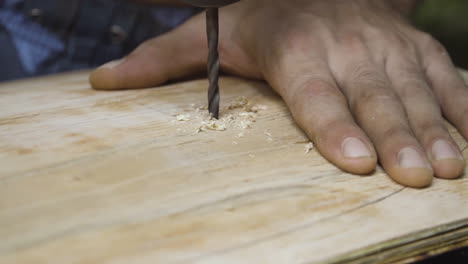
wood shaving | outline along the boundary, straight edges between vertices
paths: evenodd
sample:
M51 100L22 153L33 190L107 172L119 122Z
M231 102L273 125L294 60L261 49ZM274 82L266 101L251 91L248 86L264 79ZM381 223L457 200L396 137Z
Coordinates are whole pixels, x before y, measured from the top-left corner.
M228 107L228 109L232 110L233 109L242 108L248 105L248 101L246 97L244 96L239 96L241 97L237 97L233 102L232 101Z
M305 145L305 153L310 153L311 150L314 149L314 146L312 142L309 142L309 143Z
M239 126L242 129L250 129L251 127L252 121L246 120L241 120Z
M268 108L268 106L264 105L255 105L251 107L250 110L252 112L256 113L262 110L267 110Z
M179 121L190 121L190 117L192 117L188 114L178 114L180 115L176 115L176 120Z
M252 112L243 112L239 113L239 116L244 119L252 122L256 122L256 114Z
M266 136L268 141L273 141L272 134L268 131L265 130L264 133Z
M202 121L201 124L202 124L199 130L203 131L210 130L221 131L225 131L227 127L226 128L226 124L220 120L214 120L213 119L206 121Z

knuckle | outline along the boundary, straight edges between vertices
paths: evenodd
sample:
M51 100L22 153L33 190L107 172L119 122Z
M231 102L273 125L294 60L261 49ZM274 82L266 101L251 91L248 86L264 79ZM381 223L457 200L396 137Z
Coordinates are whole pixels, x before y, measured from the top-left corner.
M364 40L362 34L351 31L348 31L350 32L345 32L341 33L338 37L338 41L342 46L351 51L361 53L367 50L367 47Z
M415 100L420 102L425 98L431 99L434 104L435 102L435 96L420 67L417 62L413 61L410 59L400 59L397 65L395 64L389 70L392 79L396 84L395 88L398 92L399 97L404 101L406 100L410 101Z
M363 84L370 84L374 85L378 84L382 84L387 81L385 81L381 73L377 72L374 64L367 60L363 60L348 67L349 70L347 76L348 81L362 85ZM378 86L381 87L381 85Z
M412 47L411 43L408 39L403 36L399 34L390 34L387 36L391 38L388 40L406 49Z
M285 32L283 34L284 41L283 42L285 46L284 46L283 50L286 52L309 52L311 48L310 44L315 42L311 41L310 40L310 34L306 33L302 30L300 28L298 29L292 29Z
M428 50L429 50L437 54L445 55L449 54L448 53L446 49L439 41L435 40L429 43L428 44Z
M386 92L382 92L377 89L366 89L358 95L357 94L356 98L350 101L350 107L353 113L358 116L362 118L370 115L382 112L386 107L386 106L394 104L397 99L395 95Z
M393 50L397 49L396 50L404 52L411 52L416 51L415 43L403 32L396 29L394 30L384 30L383 31L381 27L377 27L369 27L365 32L367 39L371 40L375 40L385 48L389 48Z
M331 82L324 79L316 78L309 78L305 81L302 81L293 91L290 101L294 107L300 106L310 101L314 100L318 98L340 96L337 90Z
M411 54L417 54L415 44L409 39L403 35L402 34L398 34L394 33L396 34L388 34L388 35L384 37L385 38L387 43L391 43L391 47L393 47L398 53Z
M383 92L381 90L377 89L365 89L360 95L360 99L361 103L369 103L378 104L385 103L389 101L393 101L397 99L395 95L391 93Z
M404 100L406 100L411 101L416 100L416 102L421 102L423 98L427 98L432 100L433 104L435 101L435 97L432 91L424 81L415 77L408 77L408 78L402 81L402 86L400 89L400 97Z
M434 41L434 39L432 35L428 33L420 31L416 32L415 33L416 37L422 42L420 43L424 43L426 44Z
M323 138L327 137L327 135L330 135L330 131L342 131L339 128L349 124L349 122L350 121L332 117L323 117L317 121L317 131L316 136Z
M409 135L411 135L411 133L408 128L407 128L403 126L398 126L394 125L389 127L384 128L382 133L381 134L381 138L389 142L393 142L396 140L394 139L406 137Z
M436 39L431 35L427 33L421 33L421 36L420 34L419 38L422 43L422 46L424 49L425 50L432 53L441 54L447 54L447 51L443 45Z
M412 57L408 58L403 57L399 55L394 62L394 64L390 66L388 70L393 73L397 76L401 76L403 78L407 80L413 81L414 80L420 80L424 79L424 76L420 65L418 61Z
M418 130L424 133L428 133L426 132L431 131L437 130L439 131L445 127L441 121L440 120L432 119L426 119L419 121L417 124L417 129L414 130Z
M422 142L429 142L438 137L445 137L449 135L449 133L446 127L441 120L431 119L426 119L420 121L416 123L416 127L414 129L416 135L421 141Z
M310 79L303 83L299 89L301 92L302 96L308 97L325 96L333 96L337 94L334 91L336 90L331 87L334 87L334 85L328 81L326 81L322 79Z
M346 87L349 101L351 108L355 113L359 113L363 111L367 111L369 107L379 107L379 105L386 105L390 102L394 102L395 100L399 100L395 94L389 90L390 85L388 79L381 73L375 70L372 64L366 62L362 63L357 63L348 75L345 87Z

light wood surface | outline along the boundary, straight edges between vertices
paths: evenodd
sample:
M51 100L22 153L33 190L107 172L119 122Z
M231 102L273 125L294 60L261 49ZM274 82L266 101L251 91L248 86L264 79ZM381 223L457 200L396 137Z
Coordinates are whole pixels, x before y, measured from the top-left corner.
M206 80L200 80L170 85L155 89L109 92L94 91L89 88L86 72L1 84L0 92L0 264L25 263L299 263L406 262L465 245L468 238L468 177L452 181L436 179L430 188L417 190L396 185L379 168L374 175L364 177L344 173L326 161L314 150L306 154L303 149L308 139L295 125L282 101L265 84L226 77L221 80L223 107L239 95L245 96L253 103L268 106L268 110L260 111L251 129L246 129L244 138L237 137L242 129L234 127L224 131L208 131L196 134L198 120L176 121L173 114L194 112L191 104L202 105L206 103ZM465 157L468 157L467 143L454 129L450 128Z

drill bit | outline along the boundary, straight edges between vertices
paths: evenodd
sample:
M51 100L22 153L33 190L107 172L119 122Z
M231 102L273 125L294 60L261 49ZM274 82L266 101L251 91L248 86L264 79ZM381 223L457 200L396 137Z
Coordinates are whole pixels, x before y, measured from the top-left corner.
M220 63L218 50L219 34L218 8L208 8L206 11L206 20L208 43L209 52L208 57L208 62L207 67L209 83L208 96L208 106L209 112L213 118L218 119L219 115L220 96L218 83L219 77L219 71Z

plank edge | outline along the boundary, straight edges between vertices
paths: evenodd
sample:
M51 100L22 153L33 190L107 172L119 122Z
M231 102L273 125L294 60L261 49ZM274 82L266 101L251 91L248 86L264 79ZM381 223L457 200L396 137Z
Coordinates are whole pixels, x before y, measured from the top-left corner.
M427 258L461 248L468 245L468 218L451 223L446 224L416 232L393 239L385 241L381 243L350 252L334 258L327 260L321 263L337 264L350 263L407 263Z

